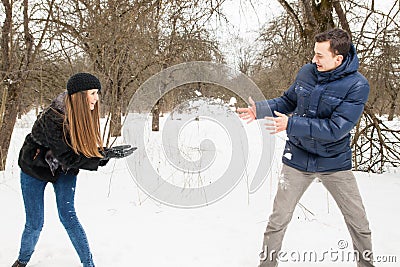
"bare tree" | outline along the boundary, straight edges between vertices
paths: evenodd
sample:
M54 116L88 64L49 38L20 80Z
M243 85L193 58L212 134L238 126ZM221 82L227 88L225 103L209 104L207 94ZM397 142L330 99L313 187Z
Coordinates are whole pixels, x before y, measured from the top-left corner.
M120 135L121 115L128 104L126 100L130 98L138 87L150 76L162 70L163 66L167 66L188 60L209 60L218 49L210 37L205 26L208 20L218 12L221 0L204 0L195 2L188 0L119 1L113 0L98 2L76 0L59 3L52 19L57 28L60 42L69 56L70 60L74 62L77 52L88 59L88 65L91 70L99 74L105 82L104 94L103 99L106 113L110 114L110 126L109 137ZM73 44L81 49L77 51Z
M354 131L352 143L354 168L358 170L377 173L381 173L391 167L400 167L400 129L393 129L375 115L373 109L369 103L367 105L363 116L357 125Z
M145 80L165 67L189 60L221 60L221 55L215 42L208 31L207 24L213 16L220 14L220 5L225 0L140 0L136 1L120 0L93 1L89 0L50 0L46 1L26 0L18 1L2 0L0 20L2 20L0 70L1 78L0 121L1 133L0 140L1 168L4 168L11 135L17 116L31 109L33 104L37 108L50 100L58 92L65 90L65 79L74 72L83 71L93 72L99 76L104 86L102 101L103 105L102 114L107 115L111 130L107 132L107 144L112 135L120 135L121 115L135 91ZM167 102L171 107L174 97L171 93ZM22 15L16 10L23 10ZM19 105L24 99L24 106Z
M2 0L5 13L4 22L2 26L1 45L1 69L0 69L2 93L0 120L0 170L4 170L11 137L18 113L20 104L19 99L25 87L28 78L38 55L48 28L48 18L52 11L54 0L49 2L49 8L47 18L44 18L45 23L41 27L37 25L39 29L36 33L36 38L31 32L29 11L31 6L29 0L23 0L21 7L23 11L22 18L18 16L20 13L14 14L14 11L20 9L14 1L6 0Z

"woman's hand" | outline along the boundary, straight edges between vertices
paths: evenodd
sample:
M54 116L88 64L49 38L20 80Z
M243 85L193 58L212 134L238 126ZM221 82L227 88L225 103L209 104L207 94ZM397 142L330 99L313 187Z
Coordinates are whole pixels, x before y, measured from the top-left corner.
M130 155L138 148L136 147L131 147L131 145L119 145L121 146L117 146L109 148L105 148L104 151L104 158L109 158L107 159L114 158L122 158Z

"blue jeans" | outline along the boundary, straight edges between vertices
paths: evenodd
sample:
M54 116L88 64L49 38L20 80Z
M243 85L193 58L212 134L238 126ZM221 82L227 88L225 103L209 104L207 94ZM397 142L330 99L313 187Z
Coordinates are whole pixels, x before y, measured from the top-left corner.
M33 253L43 226L44 220L44 194L45 188L48 182L34 178L21 171L21 186L25 208L26 218L25 227L22 236L21 245L18 260L23 263L27 263L30 259ZM70 175L61 175L57 182L53 184L55 194L59 218L67 232L72 243L79 256L80 260L84 267L93 267L94 265L87 238L85 233L77 217L74 206L74 201L76 182L76 176Z

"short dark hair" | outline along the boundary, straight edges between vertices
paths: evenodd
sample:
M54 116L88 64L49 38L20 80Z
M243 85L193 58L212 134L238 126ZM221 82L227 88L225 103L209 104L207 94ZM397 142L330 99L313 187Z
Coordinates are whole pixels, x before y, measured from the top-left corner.
M322 42L329 41L330 43L330 49L333 54L337 55L341 55L345 58L347 55L350 49L351 43L351 38L348 32L344 30L338 28L334 28L318 34L314 37L315 42Z

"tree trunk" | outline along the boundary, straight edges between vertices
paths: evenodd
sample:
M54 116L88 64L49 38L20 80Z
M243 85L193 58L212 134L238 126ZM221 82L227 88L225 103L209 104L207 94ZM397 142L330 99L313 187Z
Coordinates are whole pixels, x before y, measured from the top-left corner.
M10 85L8 88L7 100L5 104L5 109L3 117L3 123L1 124L0 133L0 171L4 170L6 162L8 149L10 144L11 137L15 123L16 122L18 105L17 104L17 93L18 89L16 86Z
M160 102L159 100L153 108L152 111L152 131L159 131L159 126L160 114L160 110L159 105L160 107Z
M396 102L397 98L397 94L395 98L394 96L394 99L392 99L391 103L389 108L388 121L392 121L394 118L395 112L397 107L396 103L398 102Z
M2 55L1 62L1 68L2 74L1 78L5 87L4 87L1 111L0 128L0 170L4 170L7 157L7 152L10 144L10 140L14 124L16 117L16 106L9 102L9 98L10 94L9 90L12 90L12 86L9 79L10 79L8 75L10 66L10 38L12 26L12 7L10 1L6 0L2 0L6 15L2 29L1 44Z
M111 136L114 137L122 136L121 135L121 127L122 129L121 120L121 108L119 104L112 108L110 126Z

